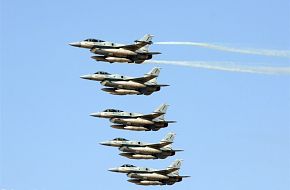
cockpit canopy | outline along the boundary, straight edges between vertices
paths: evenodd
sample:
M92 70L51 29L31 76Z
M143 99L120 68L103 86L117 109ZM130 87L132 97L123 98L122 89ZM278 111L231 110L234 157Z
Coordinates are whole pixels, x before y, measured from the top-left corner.
M95 39L89 38L91 39L86 39L83 41L90 42L106 42L102 40Z
M102 71L99 71L93 74L99 74L110 75L110 73Z
M127 139L123 138L116 138L112 140L116 141L129 141Z
M125 164L120 167L136 167L136 166L128 164Z
M115 109L107 109L102 112L123 112L123 111Z

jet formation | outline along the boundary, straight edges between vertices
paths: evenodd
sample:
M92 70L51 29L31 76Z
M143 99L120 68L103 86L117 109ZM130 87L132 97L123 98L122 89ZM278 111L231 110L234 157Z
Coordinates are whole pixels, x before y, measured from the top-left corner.
M152 59L153 55L160 54L162 53L158 52L151 52L149 51L149 47L153 42L151 41L153 37L153 35L147 34L142 38L138 40L137 41L136 39L134 44L123 44L115 43L107 41L95 39L90 38L79 42L73 42L68 44L75 47L90 49L92 53L100 55L101 56L92 56L91 58L95 59L96 61L100 61L112 63L117 62L130 63L134 63L138 64L142 63L146 60Z
M172 144L175 137L175 133L168 133L164 139L157 143L149 143L137 141L130 141L126 139L122 138L115 138L115 139L99 143L102 145L116 147L118 147L121 152L119 155L126 157L130 159L164 159L170 156L174 156L176 152L180 151L184 151L182 150L176 150L172 149Z
M151 95L153 92L160 91L161 87L165 87L170 85L164 84L158 84L157 81L157 76L158 78L160 72L160 68L154 68L149 72L141 77L133 77L116 74L111 74L107 72L101 71L99 71L93 74L90 74L81 76L82 79L84 79L96 81L101 82L99 83L107 88L100 89L111 94L116 95Z
M123 63L131 63L140 64L147 60L151 60L154 55L160 54L160 52L153 52L149 51L149 47L152 43L153 35L148 34L131 44L122 44L95 39L91 38L78 42L69 43L69 45L76 47L90 49L91 52L98 55L91 56L94 60L112 63L118 62ZM117 74L111 74L104 71L100 71L90 74L80 76L80 78L99 82L103 86L102 90L110 94L117 95L150 95L155 92L160 91L162 88L170 85L157 83L157 79L160 73L160 68L156 67L142 76L138 77L134 77ZM168 126L170 123L174 123L177 121L166 120L165 115L169 104L162 104L152 112L147 114L123 111L116 109L109 109L99 112L89 114L94 117L109 119L112 128L133 131L157 131ZM155 143L151 143L139 141L128 140L121 137L106 141L100 143L101 145L115 147L120 151L119 155L130 159L134 159L138 160L143 159L165 159L173 156L178 152L184 150L174 149L172 147L176 133L170 132L161 140ZM171 165L164 169L156 169L144 167L139 167L129 164L125 164L119 167L109 169L111 172L126 173L129 178L127 181L139 185L172 185L190 176L183 176L178 174L181 166L182 160L176 160Z
M183 178L190 177L188 176L183 176L179 175L179 171L181 166L182 160L175 160L171 165L164 169L156 169L144 167L139 167L129 164L125 164L119 167L109 169L109 171L114 172L122 173L126 173L128 178L131 178L127 181L138 185L172 185L178 182L182 181Z
M108 118L114 124L110 126L113 128L125 130L138 131L157 131L168 126L169 123L174 123L177 121L169 121L165 120L164 116L166 113L168 106L167 104L162 104L155 110L152 113L146 114L130 112L127 112L115 109L107 109L101 112L91 113L90 115L94 117L104 118Z

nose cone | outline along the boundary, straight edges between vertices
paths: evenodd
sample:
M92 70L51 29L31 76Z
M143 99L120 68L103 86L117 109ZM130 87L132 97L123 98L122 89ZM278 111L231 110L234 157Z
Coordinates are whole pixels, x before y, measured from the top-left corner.
M108 169L108 171L115 172L119 172L118 168L112 168Z
M101 113L97 112L98 113L91 113L90 116L97 117L101 117Z
M92 76L90 75L83 75L81 76L80 77L80 78L90 80L92 79Z
M106 142L101 142L99 143L100 145L111 146L111 143L108 141L104 141Z
M69 43L69 45L76 47L81 47L81 43L79 42L71 42L73 43Z

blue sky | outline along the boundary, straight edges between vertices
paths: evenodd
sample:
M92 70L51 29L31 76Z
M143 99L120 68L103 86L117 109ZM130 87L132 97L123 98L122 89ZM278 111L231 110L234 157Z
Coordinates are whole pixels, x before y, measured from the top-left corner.
M1 65L0 69L1 137L0 188L17 190L112 189L160 189L160 187L141 187L128 183L125 175L108 172L108 168L127 163L158 168L164 168L174 160L180 158L185 159L180 174L193 176L173 186L163 187L163 189L236 190L254 190L258 189L271 190L285 190L290 188L290 100L289 76L236 73L163 65L158 82L172 85L150 96L113 96L100 91L101 86L91 81L81 80L78 76L95 72L100 70L134 76L142 75L157 65L149 64L142 65L112 64L92 61L90 51L69 47L67 43L92 37L117 42L130 43L148 33L155 34L154 41L190 41L231 44L241 47L247 47L271 49L290 49L290 2L286 0L252 1L248 0L228 1L140 1L89 1L43 1L15 1L1 0L0 5L0 31ZM171 105L165 118L179 122L157 132L139 132L122 131L110 128L107 120L89 117L89 113L109 108L148 113L164 102ZM160 140L168 131L173 131L177 134L174 147L186 150L165 160L144 161L130 160L119 156L116 149L99 145L98 142L118 137L153 142ZM289 59L257 56L222 52L194 47L152 45L151 51L160 51L164 54L156 56L156 60L178 60L229 61L267 63L273 66L282 64L289 65Z

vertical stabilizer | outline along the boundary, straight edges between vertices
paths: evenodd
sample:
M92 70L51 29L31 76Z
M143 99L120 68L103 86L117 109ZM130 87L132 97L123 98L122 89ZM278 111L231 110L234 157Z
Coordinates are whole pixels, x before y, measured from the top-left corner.
M176 134L171 132L167 134L164 139L161 140L161 142L166 142L173 143L174 139Z
M166 168L168 169L180 169L182 162L182 160L178 159L180 160L175 160L171 165Z
M149 76L147 75L152 75L158 77L158 76L160 72L160 68L156 67L154 67L151 71L145 74L145 75Z

